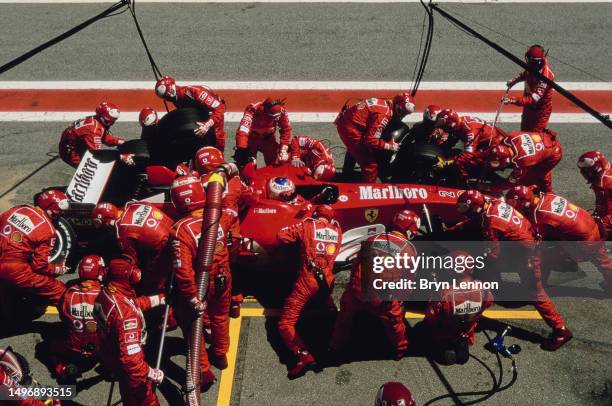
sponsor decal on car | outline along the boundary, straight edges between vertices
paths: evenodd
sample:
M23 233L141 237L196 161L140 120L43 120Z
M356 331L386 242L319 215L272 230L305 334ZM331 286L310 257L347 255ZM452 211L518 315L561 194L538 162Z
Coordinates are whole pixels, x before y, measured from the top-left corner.
M348 200L348 196L346 195L341 195L338 197L338 201L343 202L347 202Z
M366 186L359 186L359 190L360 200L375 200L398 199L409 199L418 198L425 199L428 197L428 193L425 188L413 187L406 187L402 188L394 185L380 186L373 186L370 185Z
M441 191L438 191L439 196L444 198L445 197L449 197L454 198L456 197L456 193L453 191L439 190Z
M254 213L259 214L276 214L277 210L273 208L255 208L254 211Z

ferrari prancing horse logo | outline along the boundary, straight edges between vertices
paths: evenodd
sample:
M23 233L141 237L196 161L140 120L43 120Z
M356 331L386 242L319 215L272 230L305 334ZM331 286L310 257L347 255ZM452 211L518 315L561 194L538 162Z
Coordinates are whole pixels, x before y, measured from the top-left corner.
M371 223L375 221L376 220L378 216L379 210L375 208L369 208L365 210L365 218L367 221Z

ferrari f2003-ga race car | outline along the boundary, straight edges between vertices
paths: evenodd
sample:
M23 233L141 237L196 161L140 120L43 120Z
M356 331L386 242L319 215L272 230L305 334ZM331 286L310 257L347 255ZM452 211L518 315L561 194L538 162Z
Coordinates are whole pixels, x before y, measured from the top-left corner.
M265 192L267 183L271 178L279 176L290 178L296 185L297 193L306 199L319 195L318 204L330 204L335 210L337 219L343 230L343 245L337 259L339 265L345 264L358 251L360 242L370 235L382 232L395 213L406 207L424 215L426 231L436 231L442 222L454 223L463 219L455 208L460 189L423 184L363 183L323 182L316 180L303 169L284 164L257 169L254 165L247 165L241 174L242 179L255 191L261 191L260 197L243 208L240 213L241 231L243 240L238 261L246 266L271 270L282 270L287 268L283 259L296 257L291 247L279 245L276 236L280 229L311 215L315 207L311 205L294 205L267 198ZM87 246L100 235L92 226L91 211L98 202L106 201L121 206L129 201L142 201L157 207L178 220L169 196L169 191L174 175L175 163L189 160L199 146L185 141L194 128L175 124L173 128L180 130L164 134L170 141L167 146L168 154L152 161L146 140L130 140L118 149L86 153L65 190L72 203L62 219L57 251L75 261L79 259L78 248ZM163 120L174 120L176 112L181 112L179 119L190 121L194 118L179 109L166 115L160 122L160 128L169 128ZM136 167L125 167L118 158L119 153L135 153Z

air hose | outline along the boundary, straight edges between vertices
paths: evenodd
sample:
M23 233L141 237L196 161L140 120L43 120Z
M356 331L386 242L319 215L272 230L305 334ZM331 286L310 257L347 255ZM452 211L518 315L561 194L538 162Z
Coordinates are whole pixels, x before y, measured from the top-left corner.
M211 176L206 187L206 201L203 216L203 223L196 258L196 281L198 299L204 303L206 297L215 246L217 241L217 232L222 211L222 195L227 177L223 171L219 171ZM188 347L186 374L186 388L187 404L191 406L200 406L200 354L205 349L201 348L201 339L203 332L203 324L202 317L197 317L192 325Z

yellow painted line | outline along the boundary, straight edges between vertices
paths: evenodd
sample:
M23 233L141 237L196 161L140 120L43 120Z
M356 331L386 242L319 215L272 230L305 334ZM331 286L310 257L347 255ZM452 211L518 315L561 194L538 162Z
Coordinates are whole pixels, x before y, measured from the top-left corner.
M45 314L59 314L58 309L56 307L52 306L48 306L46 309Z
M486 310L484 313L484 317L495 319L541 319L540 314L535 310ZM241 317L263 317L268 316L272 317L279 316L281 312L281 309L266 309L259 307L256 308L242 307L241 312ZM425 316L421 313L407 311L405 317L409 319L420 319ZM57 308L49 306L46 311L46 314L58 314ZM239 319L230 319L234 321Z
M240 335L242 316L237 318L230 318L229 335L230 333L230 345L228 353L228 367L222 371L217 402L217 406L230 406L231 402L232 388L236 364L237 358L238 347Z
M541 317L537 311L533 310L487 310L483 313L485 317L496 319L541 319ZM280 316L281 309L248 308L243 307L241 310L241 316L246 317L251 317ZM421 313L411 312L406 312L405 317L409 319L421 319L425 316Z

